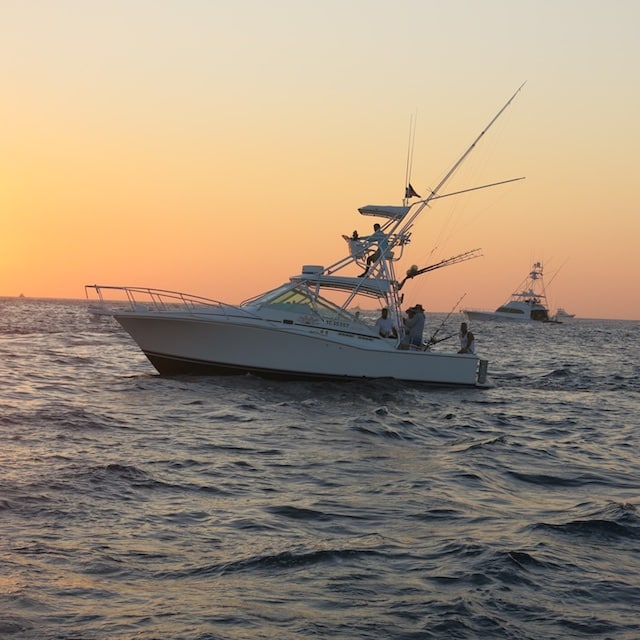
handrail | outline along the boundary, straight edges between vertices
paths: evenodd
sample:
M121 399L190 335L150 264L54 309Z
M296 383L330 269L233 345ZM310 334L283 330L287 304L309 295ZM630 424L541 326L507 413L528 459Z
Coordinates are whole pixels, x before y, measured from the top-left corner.
M85 285L86 299L91 300L89 291L93 290L98 299L100 307L104 308L120 303L125 303L130 311L143 310L163 311L167 312L181 309L191 313L201 312L206 308L216 309L225 313L232 310L245 315L253 316L253 313L243 308L216 300L176 291L145 287L104 285ZM107 298L105 292L122 292L122 299Z

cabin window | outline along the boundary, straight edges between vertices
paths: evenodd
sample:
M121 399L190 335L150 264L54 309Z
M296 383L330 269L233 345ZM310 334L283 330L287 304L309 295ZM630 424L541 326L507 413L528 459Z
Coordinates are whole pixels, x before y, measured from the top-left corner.
M501 313L518 314L523 314L524 312L523 310L510 307L501 307L499 308L498 308L497 312Z
M534 309L531 313L531 317L533 320L540 321L544 321L548 320L548 314L547 310L541 309Z

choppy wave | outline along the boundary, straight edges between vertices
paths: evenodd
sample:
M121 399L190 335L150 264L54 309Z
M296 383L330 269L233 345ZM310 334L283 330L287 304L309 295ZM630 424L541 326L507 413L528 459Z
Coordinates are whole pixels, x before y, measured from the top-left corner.
M104 640L292 638L396 639L459 638L612 638L628 640L640 637L640 555L638 450L639 366L629 348L638 323L578 320L554 327L474 327L479 349L489 356L493 387L485 391L433 389L393 382L275 382L252 378L161 378L111 318L91 319L80 301L3 301L0 316L0 383L4 392L0 414L0 532L3 566L0 582L0 636L12 640Z

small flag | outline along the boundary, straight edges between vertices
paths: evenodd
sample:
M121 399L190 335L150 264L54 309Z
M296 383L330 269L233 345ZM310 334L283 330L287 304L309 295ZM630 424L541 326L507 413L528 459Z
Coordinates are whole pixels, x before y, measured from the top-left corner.
M414 189L410 183L409 183L405 190L405 198L420 197L420 196Z

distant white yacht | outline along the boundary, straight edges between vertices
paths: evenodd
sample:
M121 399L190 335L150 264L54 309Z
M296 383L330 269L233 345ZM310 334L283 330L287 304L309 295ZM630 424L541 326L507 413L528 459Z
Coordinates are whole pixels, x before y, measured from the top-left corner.
M511 296L509 300L494 311L484 311L467 309L463 310L470 321L490 320L494 321L521 322L558 322L555 318L550 317L546 301L546 295L543 277L543 267L541 262L535 262L528 275L518 288Z

